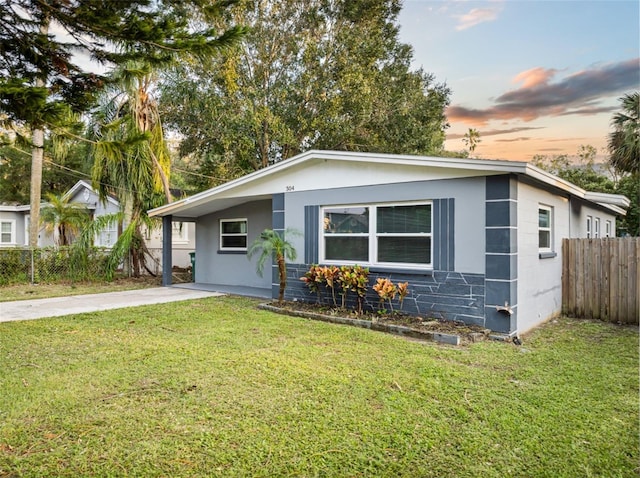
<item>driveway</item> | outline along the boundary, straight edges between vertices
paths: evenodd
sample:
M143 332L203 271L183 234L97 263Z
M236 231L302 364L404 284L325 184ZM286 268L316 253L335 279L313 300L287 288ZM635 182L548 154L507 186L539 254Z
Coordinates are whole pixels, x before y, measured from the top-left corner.
M52 317L114 309L180 301L225 295L218 292L166 287L142 289L105 293L70 296L42 299L0 302L0 322L24 320Z

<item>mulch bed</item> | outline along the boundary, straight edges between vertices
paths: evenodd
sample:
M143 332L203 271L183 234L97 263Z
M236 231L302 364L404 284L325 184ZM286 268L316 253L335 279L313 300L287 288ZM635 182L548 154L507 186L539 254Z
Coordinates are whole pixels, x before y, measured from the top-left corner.
M479 326L469 325L462 322L427 318L411 315L397 311L384 313L368 312L359 315L352 311L313 303L284 301L281 305L276 302L264 304L263 308L280 313L324 321L363 327L413 338L424 340L440 342L456 345L466 344L480 341L489 337L490 330Z

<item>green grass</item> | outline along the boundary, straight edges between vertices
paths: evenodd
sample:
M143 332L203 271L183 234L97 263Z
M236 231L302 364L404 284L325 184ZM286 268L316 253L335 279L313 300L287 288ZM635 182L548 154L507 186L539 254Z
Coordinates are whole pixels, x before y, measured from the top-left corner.
M414 342L372 331L287 317L255 309L255 300L227 297L0 325L0 477L81 476L241 476L274 477L286 476L527 477L622 477L638 475L638 331L595 322L564 319L545 325L526 337L523 346L487 341L462 348Z
M137 279L133 278L119 279L109 282L87 282L65 283L20 284L4 286L0 286L0 302L9 301L25 300L98 293L111 292L144 288L151 287L157 287L161 285L161 278L145 277Z

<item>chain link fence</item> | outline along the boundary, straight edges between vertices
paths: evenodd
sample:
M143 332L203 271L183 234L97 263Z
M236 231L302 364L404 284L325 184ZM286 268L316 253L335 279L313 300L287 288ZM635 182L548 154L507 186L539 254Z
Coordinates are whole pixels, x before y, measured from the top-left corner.
M0 249L0 286L18 284L91 281L102 281L107 280L107 262L110 250L105 248L92 248L84 254L70 247L53 247L49 248L12 248ZM160 277L162 274L161 249L149 249L145 255L145 267L141 269L141 274ZM192 282L191 267L180 267L174 266L172 273L172 283Z
M0 249L0 285L6 285L24 283L47 283L65 281L81 281L104 280L106 276L106 265L109 251L103 248L92 248L85 254L81 254L68 247L52 248L22 248Z

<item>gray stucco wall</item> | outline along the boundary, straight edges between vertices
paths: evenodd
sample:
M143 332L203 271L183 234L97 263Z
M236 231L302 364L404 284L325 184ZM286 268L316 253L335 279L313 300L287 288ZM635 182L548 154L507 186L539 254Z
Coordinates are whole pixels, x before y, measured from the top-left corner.
M520 182L519 187L518 210L518 268L521 272L519 280L518 297L518 332L525 332L541 322L560 313L562 296L561 282L562 270L561 243L562 239L570 236L570 207L568 199ZM540 256L538 230L538 205L548 206L552 208L552 254Z
M249 245L257 238L264 229L271 228L272 208L271 200L251 202L201 217L196 224L196 270L195 281L200 283L234 285L263 288L271 288L271 271L268 263L265 267L263 278L256 273L257 254L252 260L248 260L246 253L219 253L219 219L247 218L248 224L248 241Z
M370 286L375 284L377 278L388 278L395 282L409 282L409 294L404 303L403 311L425 317L460 321L484 326L485 292L484 281L485 259L485 177L470 178L423 181L409 183L286 193L284 202L285 216L285 227L305 231L305 217L310 206L324 206L342 204L369 204L393 202L429 200L433 201L434 239L434 271L409 270L401 271L372 268L369 277ZM289 278L286 298L311 301L317 300L301 280L308 268L308 264L289 264L288 271ZM318 238L293 237L299 258L307 256L305 246L313 247L313 238L317 242ZM378 307L380 299L370 287L365 305L369 309ZM453 236L452 244L441 244L449 239L449 233ZM316 227L313 235L319 234ZM447 223L452 218L453 224Z
M615 234L615 216L575 198L570 199L520 181L518 191L518 268L519 272L518 289L518 332L523 333L550 318L560 314L562 306L562 238L586 238L586 216L600 219L600 237L604 237L605 221L612 221L612 238ZM538 241L538 205L553 207L552 220L552 254L540 255Z
M350 188L343 188L285 193L285 227L304 231L305 205L323 206L338 204L357 204L441 199L448 198L455 199L455 241L454 245L455 255L455 263L452 269L458 272L483 274L485 267L484 253L485 247L484 229L485 225L485 177L439 180ZM293 238L299 257L305 257L305 238Z

